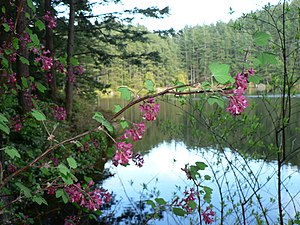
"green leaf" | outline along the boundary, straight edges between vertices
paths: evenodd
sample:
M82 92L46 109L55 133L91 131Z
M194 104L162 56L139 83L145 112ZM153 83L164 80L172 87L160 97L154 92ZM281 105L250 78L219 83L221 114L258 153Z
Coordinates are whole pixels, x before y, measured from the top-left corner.
M153 81L149 79L145 81L145 85L146 89L150 92L153 92L155 89L155 85Z
M26 197L31 198L32 197L31 190L21 183L19 182L17 182L16 185L21 191L22 192L23 192Z
M155 198L155 201L160 205L164 205L168 203L162 198Z
M29 60L21 56L19 58L22 63L28 65L30 65L29 61L27 61Z
M211 176L207 175L205 175L204 178L206 180L211 180Z
M48 89L44 86L44 85L39 82L35 82L36 86L37 84L37 89L42 93L46 92L44 91Z
M229 69L230 69L229 65L225 64L215 63L213 63L209 65L209 68L217 82L219 82L221 84L225 84L230 82L234 82L235 81L229 74Z
M188 206L192 208L193 210L197 208L197 205L195 201L189 201L188 204Z
M210 105L216 104L221 108L223 109L225 104L225 102L223 98L216 96L211 96L211 97L207 99L209 100L207 100Z
M5 6L2 6L1 10L4 15L6 13L6 9Z
M75 169L77 168L77 163L75 159L71 157L70 157L66 159L68 160L67 161L68 163L70 168Z
M10 133L10 129L5 123L0 121L0 130L7 134L8 135Z
M123 108L118 104L116 105L115 106L114 112L117 113Z
M4 148L4 152L8 155L9 155L10 158L14 159L15 157L20 158L21 158L21 157L18 151L15 147L11 146L7 146Z
M119 88L118 89L118 90L121 94L121 98L122 98L129 101L131 98L131 96L132 92L126 87L121 87Z
M41 20L37 19L35 23L35 27L37 27L41 32L41 30L45 30L45 25Z
M272 54L274 53L263 52L262 54L261 52L257 58L258 62L259 60L259 65L262 66L264 66L270 64L277 64L277 60L276 55Z
M295 220L294 223L296 224L300 224L300 220Z
M121 120L120 123L121 127L124 129L128 127L129 127L129 125L127 121L125 120Z
M36 34L32 34L31 32L30 37L30 38L35 46L39 46L40 44L40 42L38 36Z
M9 62L8 61L5 57L1 56L1 64L6 68L10 67L9 66Z
M46 117L41 111L33 109L31 113L34 118L38 121L42 121L46 120Z
M63 190L65 189L58 189L56 192L55 196L57 197L55 198L60 198L60 196L65 204L68 203L69 199L69 198L68 194Z
M253 37L255 44L259 46L265 46L267 45L269 40L271 37L270 35L264 32L259 32L255 34L254 33Z
M27 0L27 4L30 9L34 12L36 11L36 9L32 1L33 0Z
M78 66L79 64L78 60L76 58L72 57L71 60L70 60L72 65L74 66Z
M66 61L67 57L65 56L61 56L60 58L59 56L59 61L65 66L67 66L67 59Z
M58 167L57 167L60 173L66 176L69 174L70 174L70 170L63 164L61 162L61 165L60 163Z
M22 76L21 78L22 84L23 87L27 89L28 87L28 83L26 78Z
M185 216L183 215L187 214L183 209L175 207L175 208L172 209L173 213L178 216Z
M187 88L187 86L182 86L184 87L176 88L177 93L178 92L182 92L186 90ZM181 86L185 84L181 82L176 82L175 86Z
M248 81L251 82L255 83L256 84L260 83L260 82L262 79L262 77L258 75L251 75L248 77Z
M6 23L3 23L2 26L4 27L4 31L7 32L11 31L10 30L10 26Z
M12 39L13 48L16 50L20 49L19 48L19 39L15 37Z
M44 204L47 205L48 205L47 201L42 197L40 196L35 196L37 195L33 196L32 201L38 203L40 205Z
M211 201L211 196L213 189L209 187L205 186L203 186L203 189L205 193L204 197L203 197L206 202L210 203Z
M94 119L104 126L110 133L113 133L113 127L105 118L100 112L96 112L93 117L93 119Z
M196 164L199 170L205 170L206 167L209 167L203 162L197 162L194 164Z
M69 185L73 184L72 176L70 174L66 175L61 174L60 176L65 184Z
M150 205L152 208L155 208L155 203L151 200L146 200L146 204Z

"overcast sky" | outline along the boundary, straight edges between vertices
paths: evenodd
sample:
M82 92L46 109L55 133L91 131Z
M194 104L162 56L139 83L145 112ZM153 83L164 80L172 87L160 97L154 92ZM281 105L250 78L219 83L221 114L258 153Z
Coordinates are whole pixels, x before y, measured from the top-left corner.
M142 19L136 20L136 22L146 26L150 30L154 30L174 28L176 30L182 29L186 25L192 26L196 25L209 24L219 21L227 22L231 19L235 19L242 15L242 13L246 13L260 9L266 4L270 2L272 4L276 4L281 0L123 0L123 4L113 5L115 4L110 4L106 7L101 6L101 7L95 9L95 13L105 13L109 12L120 11L123 9L130 9L135 7L144 8L152 6L157 6L161 8L169 6L171 15L163 19ZM232 15L229 14L230 6L234 12Z

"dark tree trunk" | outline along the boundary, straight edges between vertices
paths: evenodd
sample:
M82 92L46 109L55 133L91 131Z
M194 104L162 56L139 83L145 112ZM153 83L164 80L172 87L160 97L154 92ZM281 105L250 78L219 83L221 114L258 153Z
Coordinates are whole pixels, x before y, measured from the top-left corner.
M74 86L73 81L74 83L73 77L74 75L73 70L73 66L71 62L72 56L73 58L74 46L74 31L75 11L75 0L70 0L70 6L69 23L68 34L67 53L67 71L68 75L67 79L65 92L66 94L66 111L69 118L71 111L72 113L73 97L73 92Z
M46 49L50 50L50 57L54 59L54 55L53 38L53 29L52 29L47 26L46 27L46 43L45 45ZM50 71L49 71L52 75L52 79L50 83L50 90L52 99L55 100L57 97L57 90L56 77L55 68L56 67L52 66ZM53 13L53 10L51 6L51 0L45 0L45 14L46 14L48 10L49 12Z
M26 46L26 42L24 40L20 40L20 44L19 47L17 60L16 65L16 77L18 85L21 87L21 90L18 90L19 99L19 103L23 112L25 113L31 111L32 107L31 93L30 88L27 88L23 87L22 82L22 78L25 78L28 82L29 85L29 66L21 62L20 58L22 57L26 59L28 59L29 54ZM27 20L25 16L25 14L27 11L27 4L26 0L20 0L18 1L19 9L19 18L17 22L17 32L21 37L25 31L25 29L27 25Z

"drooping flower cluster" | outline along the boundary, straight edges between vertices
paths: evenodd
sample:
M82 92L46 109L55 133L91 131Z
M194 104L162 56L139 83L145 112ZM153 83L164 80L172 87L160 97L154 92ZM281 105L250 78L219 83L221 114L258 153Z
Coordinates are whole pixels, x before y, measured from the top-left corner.
M143 113L143 119L147 120L148 121L152 121L156 119L158 112L159 114L160 108L160 104L156 103L155 102L155 98L150 98L142 103L139 107L140 112Z
M126 142L120 142L116 143L116 152L114 157L113 158L113 164L116 166L120 165L119 164L123 165L127 165L132 157L132 144L130 143L127 144Z
M55 106L53 109L54 116L57 120L61 120L61 121L66 119L67 115L66 111L63 107Z
M66 193L68 194L70 198L70 202L74 203L74 202L87 209L91 211L95 211L99 209L104 203L108 203L110 202L112 197L110 193L106 190L101 188L100 189L90 190L91 186L94 185L94 181L90 181L87 187L82 187L80 183L68 185L65 189Z
M23 126L22 127L21 119L19 115L15 115L17 116L12 117L12 121L13 131L16 132L20 132Z
M47 11L45 15L44 14L44 19L47 23L47 27L51 29L54 29L56 26L56 22L54 17L50 11Z
M214 222L213 216L214 218L215 214L210 207L209 208L207 205L206 210L202 210L201 214L206 225L207 224L212 224L212 222Z
M50 53L50 51L48 50L43 50L43 48L40 52L35 49L34 52L39 54L38 57L35 58L35 62L41 62L42 64L42 66L43 70L48 71L50 70L53 65L53 58L48 56Z
M227 92L227 96L229 99L229 104L226 110L227 111L233 115L240 115L245 109L248 105L248 101L244 95L247 88L248 82L249 84L248 77L249 75L253 75L255 70L251 69L247 71L249 72L238 73L235 78L235 89L229 92Z
M133 128L126 130L123 136L121 136L121 139L126 139L130 138L134 141L136 141L141 140L143 135L146 130L146 127L144 122L140 122L142 123L133 123Z
M173 203L175 206L179 206L183 208L186 212L191 213L193 210L189 203L192 201L196 200L196 195L199 194L195 192L194 188L190 188L190 190L185 190L184 193L185 197L183 197L179 202L179 198L175 199L173 202Z

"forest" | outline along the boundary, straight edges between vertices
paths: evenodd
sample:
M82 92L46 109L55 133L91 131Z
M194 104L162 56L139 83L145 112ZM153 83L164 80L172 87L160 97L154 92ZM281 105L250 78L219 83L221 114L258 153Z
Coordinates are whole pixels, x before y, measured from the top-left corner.
M170 136L183 140L181 132L188 132L187 144L190 149L206 145L235 149L246 165L234 167L230 162L226 171L233 170L237 191L240 201L228 210L225 201L234 202L233 198L222 199L224 194L214 169L211 176L201 174L207 167L212 168L209 163L199 162L181 169L194 187L185 191L181 202L178 197L169 202L161 197L144 201L150 208L148 213L132 224L151 224L168 210L178 217L187 217L191 213L196 213L198 220L194 224L225 224L229 214L237 215L234 224L300 224L300 209L297 205L296 194L289 203L294 205L295 214L289 213L282 200L283 190L290 194L283 178L283 167L290 162L297 164L299 147L299 121L296 117L299 113L299 103L292 98L299 100L300 60L300 0L281 1L276 5L266 5L261 9L225 23L220 21L210 25L185 26L179 32L172 29L151 31L144 26L133 24L135 16L150 17L161 20L170 13L168 7L162 9L155 6L144 9L138 8L95 15L92 8L96 5L122 4L122 0L105 0L97 2L85 0L1 0L0 8L0 224L123 224L101 217L103 211L113 205L114 197L110 191L101 187L101 182L111 175L104 167L109 160L114 166L127 167L130 163L142 168L149 146ZM277 197L269 201L276 205L277 217L273 220L268 214L259 193L264 185L256 183L260 174L254 174L247 161L250 154L255 159L269 154L269 159L276 160ZM164 131L160 137L150 132L151 145L139 145L140 151L133 150L134 142L142 140L148 128L159 121ZM276 103L262 96L263 111L251 106L246 96L253 93L265 96L269 94L281 97ZM213 189L201 183L213 179L217 184L221 199L219 208L211 203ZM167 119L175 118L177 114L164 108L162 102L168 102L181 108L185 115L174 124ZM107 98L121 98L126 104L116 104L114 109L97 106ZM250 212L256 219L250 220L246 211L248 204L252 206L252 197L257 203L259 212ZM273 140L267 144L260 139L254 139L255 133ZM243 194L243 185L251 187L251 193ZM138 105L139 116L128 113ZM268 116L268 131L262 129ZM238 175L247 172L251 179ZM254 113L265 112L259 119ZM164 121L158 117L161 111L164 115ZM191 103L195 96L201 100ZM205 139L199 144L200 137ZM125 119L125 114L132 119Z

